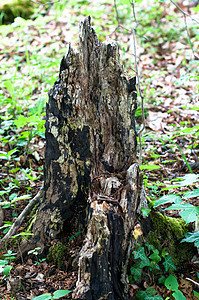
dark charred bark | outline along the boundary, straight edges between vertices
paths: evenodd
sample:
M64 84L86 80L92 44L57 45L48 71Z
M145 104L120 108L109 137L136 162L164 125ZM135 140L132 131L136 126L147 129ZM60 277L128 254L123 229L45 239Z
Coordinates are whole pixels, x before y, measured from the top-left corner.
M73 298L84 299L128 299L127 265L131 248L131 234L136 218L138 207L142 205L141 192L142 188L141 179L136 161L136 136L134 114L136 107L136 98L135 77L129 78L124 74L119 59L119 51L117 43L110 40L99 44L96 34L90 25L90 17L80 24L78 46L70 45L68 52L61 62L59 78L49 92L49 101L47 105L45 168L44 197L34 225L35 242L42 244L48 244L53 239L63 237L67 232L78 231L86 225L85 242L79 254L78 267L78 280L76 288L73 294Z

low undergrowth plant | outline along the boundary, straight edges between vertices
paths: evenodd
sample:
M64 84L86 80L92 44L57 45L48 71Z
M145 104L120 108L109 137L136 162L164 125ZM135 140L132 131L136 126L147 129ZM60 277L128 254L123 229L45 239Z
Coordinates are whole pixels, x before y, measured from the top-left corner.
M179 211L179 215L185 220L186 224L193 222L198 222L199 208L189 203L185 202L185 200L190 199L190 198L199 196L199 189L194 189L193 191L189 192L190 191L184 192L181 197L178 193L174 193L168 194L162 197L155 201L154 206L154 208L158 207L158 206L170 203L172 203L173 204L163 210L177 210ZM199 175L193 174L187 174L183 176L176 179L174 180L178 181L173 183L175 184L170 185L163 189L161 190L166 190L173 189L181 187L189 186L193 184L198 181L199 177Z
M142 247L137 243L137 250L133 251L134 259L137 261L133 265L130 270L131 274L129 277L130 284L140 280L144 277L148 277L148 281L152 284L155 282L155 278L158 278L158 282L164 285L167 289L173 291L172 296L176 299L186 300L182 292L178 289L179 285L176 278L173 274L167 275L176 271L176 267L173 262L171 257L164 248L161 252L152 245L148 243L144 243L146 244ZM164 299L158 295L155 289L151 286L144 291L138 291L136 294L136 298L141 300L142 299L159 300Z
M67 290L59 290L55 291L52 295L51 293L46 293L39 296L33 298L32 300L50 300L59 299L63 297L72 292L73 291Z
M7 250L9 251L5 254L3 256L4 259L0 259L0 273L1 271L4 275L2 279L2 280L7 276L9 276L10 270L11 272L12 266L10 264L12 260L14 260L17 253L13 253L12 250Z

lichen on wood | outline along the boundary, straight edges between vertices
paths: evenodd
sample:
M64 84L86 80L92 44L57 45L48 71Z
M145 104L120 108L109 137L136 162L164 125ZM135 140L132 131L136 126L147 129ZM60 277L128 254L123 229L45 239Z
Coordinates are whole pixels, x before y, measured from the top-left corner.
M131 231L137 217L137 210L143 205L144 197L140 198L143 189L142 180L136 160L136 136L134 115L136 107L136 98L135 77L127 77L120 62L118 44L110 39L100 44L90 22L90 16L80 24L78 45L69 44L67 55L61 60L59 78L49 92L49 101L46 108L46 143L44 177L44 197L33 229L35 243L50 244L51 240L70 235L83 230L85 237L78 259L78 279L76 288L73 294L73 298L84 299L99 299L105 297L109 299L128 299L128 280L126 272L131 245Z

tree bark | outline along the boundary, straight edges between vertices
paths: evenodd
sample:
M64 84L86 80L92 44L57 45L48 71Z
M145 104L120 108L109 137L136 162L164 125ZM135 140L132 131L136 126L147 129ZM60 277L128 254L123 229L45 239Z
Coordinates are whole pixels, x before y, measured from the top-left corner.
M129 255L131 251L131 242L132 230L137 218L137 214L145 198L136 158L136 137L134 113L136 108L136 98L135 77L128 77L124 74L119 59L119 49L117 43L110 40L100 43L90 24L90 17L80 24L78 45L70 45L68 52L61 62L59 78L49 92L49 101L46 108L47 115L46 124L46 137L44 195L33 230L35 242L40 244L47 245L54 239L63 237L68 233L74 233L85 228L85 237L83 245L78 257L78 279L73 298L84 299L128 299L128 289L127 270Z

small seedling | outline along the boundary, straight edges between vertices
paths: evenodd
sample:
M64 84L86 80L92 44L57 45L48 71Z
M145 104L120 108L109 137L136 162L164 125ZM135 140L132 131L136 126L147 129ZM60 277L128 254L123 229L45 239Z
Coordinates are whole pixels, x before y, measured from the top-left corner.
M65 296L73 291L67 290L58 290L56 291L52 294L50 293L46 293L44 294L33 298L32 300L46 300L50 299L51 300L58 299Z

